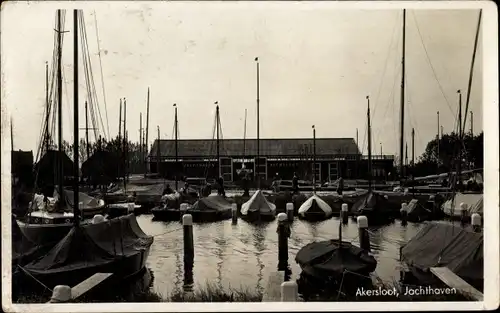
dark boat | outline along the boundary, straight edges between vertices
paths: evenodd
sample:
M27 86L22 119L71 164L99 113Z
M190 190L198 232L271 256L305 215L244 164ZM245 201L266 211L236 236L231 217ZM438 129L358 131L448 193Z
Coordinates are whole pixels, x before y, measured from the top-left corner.
M153 215L153 219L161 221L179 221L181 217L180 214L180 205L181 197L180 193L176 192L175 193L167 194L162 197L163 204L150 210Z
M217 221L231 218L231 204L228 200L223 197L219 195L212 195L200 199L185 212L191 214L194 222L204 222Z
M131 277L144 269L150 248L153 242L153 237L146 235L138 224L134 214L125 216L101 222L73 227L67 235L45 255L24 266L25 270L48 287L52 288L57 285L67 285L72 287L96 273L113 273L112 280L117 282Z
M298 215L300 219L311 221L318 221L327 219L331 217L333 212L331 207L322 199L318 195L314 194L302 204L298 210Z
M269 221L273 221L275 218L276 209L276 205L268 201L265 197L262 190L258 189L252 196L248 201L242 204L241 211L242 219L250 222Z
M407 266L409 270L404 276L404 283L418 285L436 285L441 282L430 272L430 268L435 267L446 267L457 275L480 291L483 292L484 277L483 234L475 232L468 228L464 228L447 222L438 221L440 222L427 222L424 228L419 231L408 243L401 248L400 253L401 262Z
M386 197L372 191L367 193L363 198L359 200L352 206L351 211L352 212L357 215L362 215L367 217L370 224L381 224L394 221L397 216L399 216L400 212L389 208L387 204L388 202Z
M369 252L347 242L336 240L329 240L327 241L315 242L308 244L299 250L295 259L300 266L302 271L298 280L299 288L299 293L306 299L318 296L325 296L332 295L337 296L339 290L346 295L351 295L356 293L357 288L371 284L370 274L376 269L377 263L375 259Z

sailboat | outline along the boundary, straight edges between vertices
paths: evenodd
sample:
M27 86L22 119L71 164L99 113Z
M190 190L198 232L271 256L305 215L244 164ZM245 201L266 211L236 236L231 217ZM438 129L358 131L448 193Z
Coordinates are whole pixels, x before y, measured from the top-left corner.
M255 59L257 72L257 100L256 98L257 106L257 154L255 160L255 171L254 171L257 182L258 188L248 201L242 204L241 209L241 213L242 219L252 222L267 221L271 221L275 219L276 215L276 205L267 200L261 188L261 180L262 178L259 170L260 152L260 104L259 81L260 77L259 68L259 60L257 56Z
M73 224L68 234L43 256L36 259L23 267L28 273L46 286L52 288L58 285L67 285L72 287L96 273L113 273L109 283L116 282L115 287L109 290L115 290L119 284L141 272L145 267L150 248L153 242L153 237L145 235L133 214L106 221L102 216L96 216L90 224L81 225L79 217L80 213L77 206L73 205ZM83 24L83 17L79 14L79 10L74 10L74 79L74 143L75 159L73 173L75 178L79 178L78 145L78 60L78 24ZM73 203L79 203L79 179L74 179ZM58 10L58 16L61 17L61 10Z
M314 125L312 126L313 132L313 162L312 166L313 178L313 195L306 200L298 209L298 214L299 218L308 220L312 221L323 220L328 218L332 216L333 211L329 204L328 204L316 194L316 143L316 130Z
M80 202L75 206L71 198L73 191L64 189L64 173L70 173L74 163L67 156L62 148L62 69L61 65L62 59L62 12L58 11L56 24L57 40L57 48L54 52L57 63L57 73L58 137L59 143L57 152L49 149L49 134L48 130L50 109L49 90L48 67L46 67L46 113L42 145L41 149L45 148L46 153L35 166L36 181L45 167L55 169L55 181L47 183L45 179L44 195L35 193L29 205L28 214L24 217L17 220L18 225L23 235L33 242L40 245L51 245L64 237L70 230L76 218L70 207L75 207L83 219L88 219L97 214L103 213L105 206L104 201L79 193ZM53 183L57 183L57 190L53 191Z
M215 194L211 194L201 198L188 208L187 213L191 214L194 221L204 222L213 221L217 221L231 218L231 204L223 195ZM216 138L216 154L217 162L219 165L220 159L220 137L221 133L220 114L218 102L215 102L216 106L215 122Z

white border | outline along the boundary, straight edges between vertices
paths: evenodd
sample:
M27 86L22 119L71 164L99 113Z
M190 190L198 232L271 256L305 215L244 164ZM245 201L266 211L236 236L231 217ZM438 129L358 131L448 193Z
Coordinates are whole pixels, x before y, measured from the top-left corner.
M485 189L484 206L489 209L484 220L484 261L485 285L483 302L421 302L411 305L404 302L366 302L362 303L312 302L240 303L120 303L98 304L21 304L11 304L11 249L10 214L11 208L10 141L9 113L2 100L1 116L1 168L2 260L2 306L5 311L28 312L135 312L195 311L202 312L215 311L335 311L339 310L352 311L370 310L377 311L408 310L481 310L498 308L499 304L499 189L499 176L498 97L498 21L496 4L492 1L423 1L339 2L325 1L293 3L279 2L261 2L257 4L245 2L227 4L214 1L209 5L256 5L278 7L285 5L298 5L307 6L311 9L329 8L344 9L465 9L483 9L482 27L483 65L483 126L485 139L484 152L484 181ZM68 1L60 1L60 8L74 9L74 4ZM123 2L109 1L107 5L123 5ZM142 5L138 2L127 2L127 6ZM170 3L165 5L184 5L180 2ZM206 1L196 5L207 5ZM2 99L6 90L2 90ZM2 80L6 78L2 74Z

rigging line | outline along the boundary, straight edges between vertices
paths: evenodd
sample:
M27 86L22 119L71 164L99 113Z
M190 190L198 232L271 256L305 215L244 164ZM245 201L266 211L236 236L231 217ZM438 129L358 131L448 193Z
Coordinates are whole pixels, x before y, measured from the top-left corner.
M98 54L100 66L101 80L103 96L106 117L107 129L108 137L109 135L109 124L107 106L105 89L103 72L101 56L100 42L99 37L98 27L96 13L94 9L94 17L95 23L96 35L98 50Z
M418 34L428 62L432 71L434 79L435 79L438 85L442 95L444 98L446 103L452 114L454 113L449 101L445 93L441 84L438 79L433 65L431 61L426 47L424 43L422 35L420 31L419 24L415 15L414 11L412 11L412 13L416 26Z
M389 62L389 57L390 57L395 34L397 28L399 31L399 27L397 27L399 24L399 14L397 18L393 27L393 31L391 36L391 40L388 47L387 54L384 64L383 71L379 86L378 91L373 110L373 114L375 117L375 113L379 103L379 100L383 83L385 75ZM399 42L399 35L396 40L396 46Z

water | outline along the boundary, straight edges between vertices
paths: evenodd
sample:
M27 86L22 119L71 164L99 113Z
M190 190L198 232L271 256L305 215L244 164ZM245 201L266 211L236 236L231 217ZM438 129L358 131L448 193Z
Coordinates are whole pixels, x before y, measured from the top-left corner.
M194 233L195 257L193 270L195 287L204 285L208 282L226 288L241 288L262 291L269 272L276 271L278 262L277 221L262 225L253 225L239 219L237 225L232 225L231 220L207 224L197 224L193 225ZM176 289L181 289L183 285L183 249L182 226L180 222L168 222L152 221L152 215L140 215L137 220L145 233L156 236L148 261L148 266L155 274L154 292L166 297ZM401 266L399 259L399 248L420 230L423 225L409 223L405 228L397 221L389 225L370 228L372 252L378 263L375 273L384 281L391 282L398 279ZM311 242L338 238L339 218L333 218L324 222L312 223L296 219L293 224L289 244L289 263L292 270L292 279L297 278L301 271L295 260L296 253L305 245ZM343 226L343 239L359 246L357 224L350 218L349 223Z

